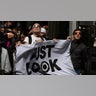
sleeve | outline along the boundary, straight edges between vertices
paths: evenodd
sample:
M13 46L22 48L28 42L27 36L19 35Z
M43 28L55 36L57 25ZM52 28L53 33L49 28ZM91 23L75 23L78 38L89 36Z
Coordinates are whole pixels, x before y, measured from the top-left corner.
M62 54L63 53L66 51L71 43L70 44L70 40L58 40L54 48L54 52Z

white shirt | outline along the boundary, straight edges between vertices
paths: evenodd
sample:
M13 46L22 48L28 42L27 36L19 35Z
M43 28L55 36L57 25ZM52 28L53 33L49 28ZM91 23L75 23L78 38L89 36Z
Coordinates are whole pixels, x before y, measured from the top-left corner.
M31 35L32 41L31 43L33 46L36 42L36 40L41 40L41 38L39 37L34 36L36 35ZM26 41L29 45L29 38L27 36L24 41L25 43Z

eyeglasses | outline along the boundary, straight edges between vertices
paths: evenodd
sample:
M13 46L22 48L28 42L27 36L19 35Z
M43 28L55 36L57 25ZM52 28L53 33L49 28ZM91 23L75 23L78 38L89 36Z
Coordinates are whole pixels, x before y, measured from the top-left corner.
M37 23L33 25L33 28L37 28L41 26Z

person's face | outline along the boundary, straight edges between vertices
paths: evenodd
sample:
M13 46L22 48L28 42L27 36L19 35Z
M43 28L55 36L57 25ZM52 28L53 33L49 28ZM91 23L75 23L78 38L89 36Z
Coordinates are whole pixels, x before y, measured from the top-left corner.
M3 28L1 28L0 31L3 32L6 30Z
M33 32L40 32L40 27L34 27L33 30Z
M7 36L9 39L14 37L15 35L12 33L7 33Z
M79 31L75 31L73 35L74 37L74 39L80 39L81 37L81 31L77 30Z
M38 35L40 34L41 29L38 25L38 27L34 27L33 30L32 28L33 34Z

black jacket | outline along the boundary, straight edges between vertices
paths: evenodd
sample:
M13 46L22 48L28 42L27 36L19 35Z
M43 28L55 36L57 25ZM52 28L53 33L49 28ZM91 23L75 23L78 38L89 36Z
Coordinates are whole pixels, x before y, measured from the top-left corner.
M71 49L70 50L71 58L73 65L74 69L77 70L85 70L85 65L87 58L87 49L85 44L80 41L82 40L73 40L71 43Z

